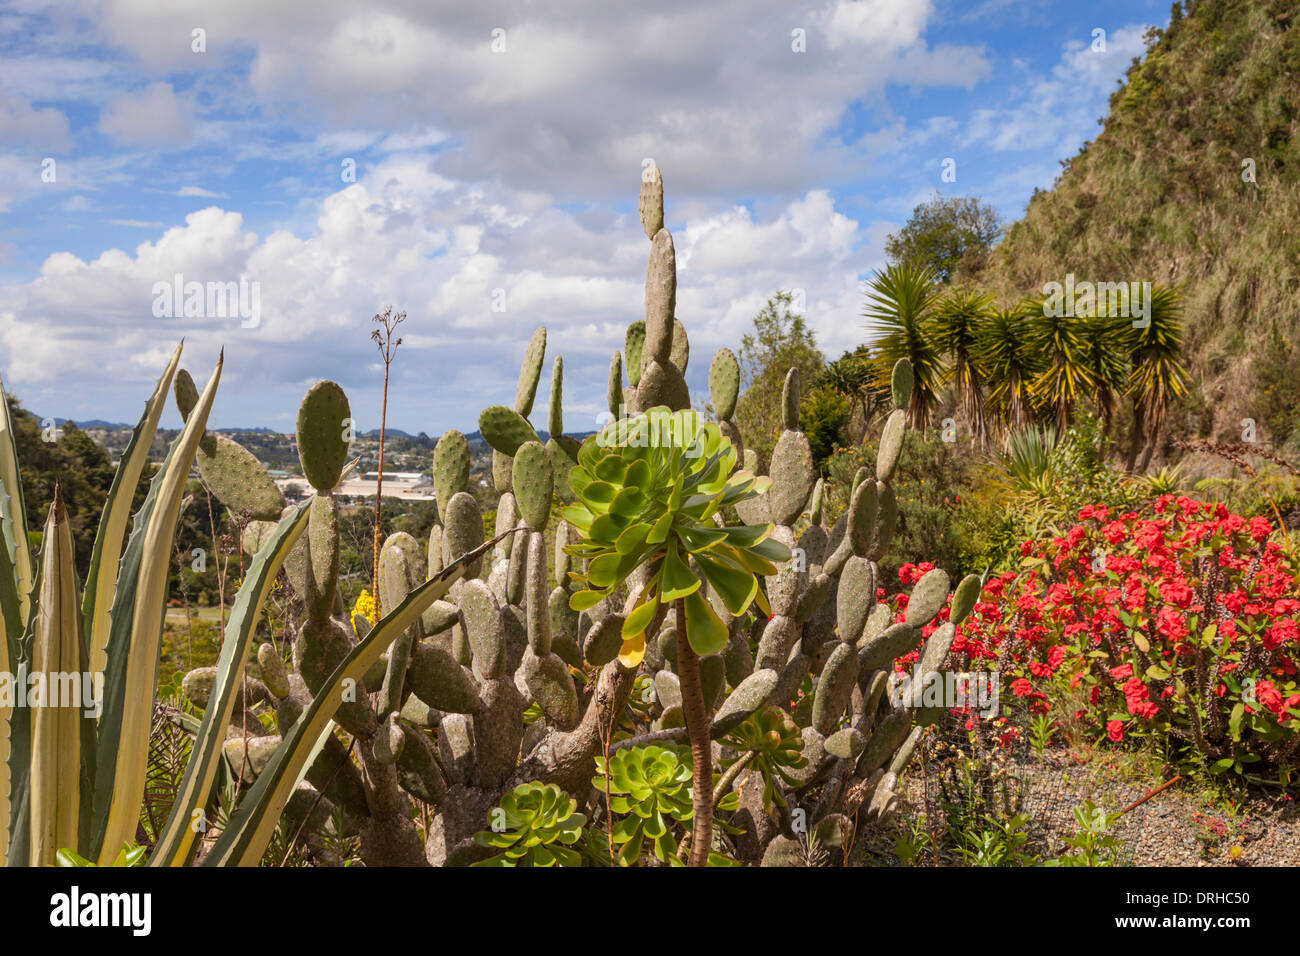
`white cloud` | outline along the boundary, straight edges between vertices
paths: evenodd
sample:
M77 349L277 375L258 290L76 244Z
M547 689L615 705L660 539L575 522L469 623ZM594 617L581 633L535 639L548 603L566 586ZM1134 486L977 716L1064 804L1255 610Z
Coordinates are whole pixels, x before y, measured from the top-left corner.
M101 131L121 144L181 149L189 145L194 133L191 107L177 95L167 82L153 82L141 90L121 94L110 100L101 113L98 126Z
M618 200L648 155L671 173L678 196L771 193L793 196L857 171L860 156L832 135L849 104L879 95L888 83L967 86L990 71L990 62L978 45L929 49L922 34L933 11L930 0L848 0L792 6L785 0L724 0L706 5L680 0L639 7L567 0L545 5L431 3L408 0L349 0L323 5L284 0L222 5L183 0L161 7L152 0L111 0L100 9L100 27L110 39L156 70L208 70L235 51L250 52L247 80L232 91L209 86L214 95L245 97L244 106L312 130L320 147L340 152L378 143L381 151L433 146L445 147L444 172L458 180L500 180L515 190L537 189L565 200ZM197 23L207 30L210 53L196 58L181 41ZM807 53L792 52L790 30L801 25L810 32ZM505 29L503 53L492 52L493 29Z
M1064 46L1061 58L1047 76L1030 80L1011 100L1013 105L973 110L964 137L965 144L984 143L997 152L1032 149L1053 143L1059 155L1071 155L1083 141L1079 131L1087 129L1096 119L1095 110L1098 99L1110 93L1133 57L1143 54L1145 26L1136 23L1108 33L1105 51L1094 51L1090 45L1074 39Z
M906 48L916 43L932 11L931 0L837 0L821 18L828 43L833 49L848 45L890 48Z
M175 195L182 197L215 198L227 198L226 194L216 192L197 186L188 185L182 187L176 191Z
M293 409L309 381L326 376L345 382L360 422L377 420L379 378L365 371L373 361L368 319L389 304L409 312L394 373L390 422L409 431L475 427L479 410L510 395L523 346L535 325L548 325L552 354L565 354L568 427L585 430L600 407L610 353L621 347L626 325L641 316L648 243L635 216L604 213L586 217L546 207L525 215L517 196L453 185L429 172L427 163L396 157L321 203L314 230L301 235L283 230L260 236L248 230L241 215L215 206L197 211L129 252L113 248L88 261L66 252L49 256L33 283L0 290L0 361L29 406L52 413L123 419L155 379L169 344L185 336L188 367L200 380L221 346L227 358L215 424L260 424ZM829 354L861 341L859 276L879 260L879 237L838 211L826 191L812 191L761 218L744 206L685 223L679 234L679 314L691 334L694 358L687 376L701 395L711 353L722 345L734 346L768 296L781 289L803 288L810 322ZM153 317L153 285L178 273L187 281L257 281L261 299L261 327L240 329L238 319ZM97 396L94 409L67 407L66 382L81 382L78 394ZM505 290L507 311L492 312L493 290Z
M25 144L49 151L64 151L69 143L69 125L66 116L59 110L51 107L35 108L21 96L7 96L0 92L0 141L15 145Z

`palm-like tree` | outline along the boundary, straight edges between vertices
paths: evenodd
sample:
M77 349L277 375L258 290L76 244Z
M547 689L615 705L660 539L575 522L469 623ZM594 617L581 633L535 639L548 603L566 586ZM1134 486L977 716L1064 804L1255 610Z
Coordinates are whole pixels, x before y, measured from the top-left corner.
M873 344L879 378L887 382L890 372L897 360L906 358L911 364L915 378L908 409L909 422L913 428L924 429L938 400L937 394L943 380L944 368L942 356L933 339L928 326L932 309L938 297L937 284L932 270L907 263L898 263L877 272L867 290L868 305L864 313L869 331L879 335Z
M1058 434L1064 434L1072 420L1074 408L1080 397L1091 393L1095 385L1092 372L1085 360L1085 350L1081 330L1084 320L1078 317L1056 314L1041 303L1032 303L1033 319L1029 326L1030 345L1044 357L1046 364L1030 384L1030 392L1053 416Z
M941 353L949 358L948 378L955 388L959 408L966 419L976 441L983 446L988 438L983 393L984 371L974 357L982 329L992 315L992 296L959 289L945 297L935 306L930 324L931 336Z
M1131 368L1127 383L1127 393L1134 405L1133 438L1126 467L1132 472L1140 448L1143 454L1136 470L1145 471L1155 447L1155 442L1171 403L1186 391L1188 376L1182 361L1181 295L1175 289L1153 286L1149 298L1149 319L1145 327L1127 329L1126 341Z
M1032 402L1029 386L1042 368L1041 356L1032 348L1026 328L1030 318L1024 304L1012 308L995 310L981 326L972 356L983 371L989 390L987 405L996 411L1004 430L1022 430L1029 424Z
M1113 421L1118 402L1126 389L1129 373L1126 337L1130 324L1130 319L1099 316L1080 319L1079 335L1082 349L1082 360L1088 369L1093 383L1093 402L1108 432Z

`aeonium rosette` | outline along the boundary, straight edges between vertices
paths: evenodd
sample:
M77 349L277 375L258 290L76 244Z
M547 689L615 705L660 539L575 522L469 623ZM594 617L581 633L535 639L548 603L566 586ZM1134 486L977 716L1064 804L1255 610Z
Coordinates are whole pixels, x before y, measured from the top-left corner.
M767 614L771 613L756 576L777 574L775 563L790 560L790 549L771 538L773 525L726 525L722 509L765 492L772 480L736 470L737 451L715 423L702 423L695 411L658 407L635 416L617 419L583 443L568 481L578 500L561 514L583 537L565 550L587 561L586 573L570 572L574 579L588 586L572 594L570 608L582 612L612 594L636 568L646 565L650 574L622 627L621 663L635 668L645 655L646 633L662 603L683 602L686 638L698 655L718 654L727 642L729 631L706 597L701 585L706 581L731 614L743 615L753 601Z

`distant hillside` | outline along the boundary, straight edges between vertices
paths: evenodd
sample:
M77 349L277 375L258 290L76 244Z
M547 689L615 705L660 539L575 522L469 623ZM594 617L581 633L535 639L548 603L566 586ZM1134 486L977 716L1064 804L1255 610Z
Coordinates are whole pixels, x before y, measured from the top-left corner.
M1007 299L1029 294L1072 271L1079 280L1179 283L1185 291L1186 346L1194 393L1170 418L1166 442L1181 435L1240 441L1242 418L1256 420L1260 436L1294 455L1300 448L1300 254L1300 10L1290 0L1197 0L1173 8L1170 28L1155 33L1147 54L1112 96L1103 131L1068 162L1052 190L1035 192L1024 218L1010 228L980 281Z

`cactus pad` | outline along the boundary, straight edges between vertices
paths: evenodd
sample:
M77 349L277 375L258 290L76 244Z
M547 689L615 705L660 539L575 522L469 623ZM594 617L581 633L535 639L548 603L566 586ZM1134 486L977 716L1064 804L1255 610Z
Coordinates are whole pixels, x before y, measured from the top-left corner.
M459 431L449 430L440 437L433 454L433 473L435 497L440 520L446 521L446 507L452 496L467 489L470 470L470 450L466 437Z
M947 600L950 581L946 572L939 568L934 568L922 576L913 588L906 610L905 623L918 628L930 623L943 607Z
M876 476L878 481L889 482L892 478L901 452L906 422L906 413L896 409L888 418L882 432L877 455Z
M637 320L629 325L626 332L624 352L626 368L629 384L635 388L639 383L644 362L644 354L646 335L646 324L644 320Z
M781 434L773 451L769 473L773 483L768 494L772 519L777 524L791 525L801 514L812 492L816 479L811 450L807 437L803 432L788 429Z
M645 290L645 341L646 361L653 359L661 363L669 362L671 355L676 293L676 280L675 253L672 237L667 229L660 229L654 236L648 263Z
M197 453L197 462L204 481L218 500L237 515L247 510L254 519L270 521L278 520L285 505L283 495L257 459L239 444L224 435L214 434L208 435L215 440L211 453L200 447Z
M550 395L548 407L548 433L552 438L563 434L562 399L563 367L563 357L557 355L554 360Z
M484 527L478 503L468 492L460 492L453 496L448 505L446 523L444 533L449 558L453 560L481 545L484 540ZM481 570L482 558L480 557L470 564L465 572L467 577L477 577Z
M512 487L521 516L532 531L544 530L549 517L554 484L550 457L542 443L535 441L525 443L518 448L513 460L512 473Z
M483 437L493 449L508 457L513 457L520 445L530 441L540 441L539 437L531 425L522 414L505 406L498 405L487 408L479 416L479 426Z
M913 385L913 369L910 362L904 358L898 360L894 365L891 376L891 395L895 409L905 410L909 402Z
M791 367L787 372L783 385L782 398L782 409L783 427L788 430L795 430L799 428L800 416L801 389L799 372L797 367Z
M322 380L311 387L300 404L297 421L297 438L300 461L304 475L312 486L319 490L330 490L338 484L349 450L347 435L351 414L346 394L338 384L327 380Z
M710 397L717 418L721 421L730 420L734 415L739 392L740 376L739 364L735 355L730 349L724 348L715 353L709 369L708 382Z
M540 326L534 332L527 347L520 371L514 409L520 416L527 418L531 413L542 372L546 347L547 333L545 326Z
M688 335L684 326L679 319L674 318L671 348L669 358L672 363L684 376L688 366L690 348Z
M653 239L664 224L663 193L663 183L660 171L656 165L650 165L643 170L640 189L639 206L641 224L648 238Z

